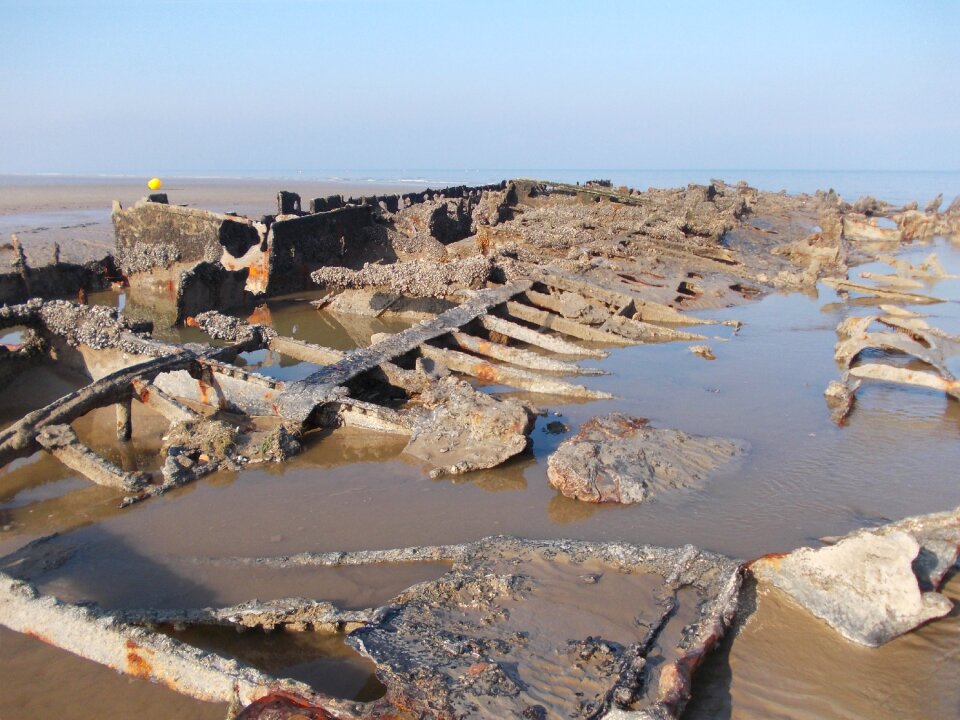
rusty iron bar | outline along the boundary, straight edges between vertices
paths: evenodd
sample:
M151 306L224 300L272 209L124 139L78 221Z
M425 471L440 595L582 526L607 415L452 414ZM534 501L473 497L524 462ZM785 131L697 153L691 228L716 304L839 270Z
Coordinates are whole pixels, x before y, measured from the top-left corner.
M483 315L478 319L485 329L546 350L560 354L583 357L604 358L609 354L605 351L579 346L562 338L544 333L492 315Z
M609 399L614 397L608 393L591 389L554 378L544 377L522 369L502 366L487 362L480 358L456 351L446 350L427 344L421 346L420 351L424 356L442 363L451 370L468 375L489 383L505 385L533 392L551 395L566 396L590 399Z

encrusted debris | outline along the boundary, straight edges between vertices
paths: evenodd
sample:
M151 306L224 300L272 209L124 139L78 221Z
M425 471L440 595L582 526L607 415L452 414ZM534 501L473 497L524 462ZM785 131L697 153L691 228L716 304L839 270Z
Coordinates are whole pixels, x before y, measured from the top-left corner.
M485 286L491 275L493 265L489 258L476 256L467 259L444 262L428 260L415 260L387 265L367 264L359 272L340 267L324 267L311 274L314 281L324 286L342 288L376 288L400 295L443 298L449 296L458 289L478 289Z
M956 563L960 549L960 512L959 508L954 511L910 518L875 529L855 532L831 546L817 549L802 548L784 556L769 556L750 563L750 571L762 582L771 583L789 594L811 613L824 620L847 639L874 648L924 623L944 616L953 610L953 602L937 592L947 571Z
M549 458L547 471L549 482L567 497L592 502L639 503L654 495L673 489L699 486L708 474L744 451L743 444L730 440L697 436L675 430L651 428L646 419L614 413L607 416L594 418L583 425L577 434L563 442Z
M495 399L474 390L467 384L447 376L437 381L433 387L418 398L428 411L422 418L416 421L414 430L404 452L425 461L432 466L431 476L462 473L496 466L527 448L535 414L529 407L511 399Z
M824 393L835 424L843 424L852 410L855 394L864 379L925 387L941 391L954 398L960 399L960 384L948 367L947 359L955 355L960 348L959 339L929 324L912 311L906 311L895 306L882 305L885 315L854 316L841 321L837 327L838 342L835 347L835 359L843 372L842 381L832 381ZM916 359L933 368L934 372L903 367L890 362L859 362L868 351L877 351ZM876 323L890 329L880 332L869 330Z
M296 193L280 192L276 214L254 219L171 205L161 193L113 213L118 254L84 268L60 262L34 269L16 239L11 273L0 274L0 303L0 327L18 329L21 339L0 350L0 383L11 382L25 363L67 360L93 381L0 430L0 466L44 449L77 472L138 502L224 467L287 459L301 450L303 434L313 428L347 425L409 438L404 452L423 461L433 477L493 467L528 449L536 408L486 386L508 386L545 397L609 398L611 393L559 377L603 373L574 361L608 356L610 348L657 342L702 342L706 337L677 327L719 324L696 314L756 299L774 290L814 291L819 281L881 308L877 314L842 322L835 354L843 376L824 393L836 423L846 422L862 378L930 386L960 399L960 386L946 365L960 340L894 304L941 302L920 290L949 276L934 254L915 265L886 254L904 243L960 234L960 201L896 208L867 196L850 206L833 192L789 197L721 182L641 193L597 180L583 186L519 179L489 186L356 198L313 198L307 212ZM619 544L496 538L466 545L231 560L276 568L438 560L454 562L443 578L409 588L385 608L347 612L302 597L217 608L146 609L111 613L45 598L27 583L0 574L0 622L126 673L159 681L201 699L248 705L240 718L445 718L487 717L678 718L689 696L691 676L706 651L723 635L736 609L741 570L736 562L689 547L673 550ZM756 577L777 584L858 643L878 644L950 609L936 589L958 556L956 511L857 533L837 545L754 562ZM549 481L569 498L634 504L671 489L699 486L711 472L745 451L742 443L650 427L645 419L616 414L588 421L547 460ZM349 642L376 662L388 696L374 703L345 703L160 635L153 630L163 624L352 633ZM317 288L336 288L316 306L342 314L415 318L419 324L346 353L277 334L264 299ZM131 408L135 400L169 421L158 472L121 469L81 442L70 424L95 409L115 406L120 442L137 435ZM320 366L305 379L285 383L245 369L241 353L266 350ZM87 304L87 292L113 283L149 298L135 314ZM222 346L158 341L150 332L173 322L198 328ZM37 542L4 565L22 572L61 560ZM852 265L877 258L894 272L861 274L871 285L847 280ZM869 359L877 351L921 360L934 372ZM696 343L688 351L713 360L711 347ZM555 420L543 432L562 435L570 427Z
M717 358L709 345L693 345L688 347L688 351L695 355L697 355L707 360L714 360Z
M439 580L416 584L379 609L345 612L329 604L294 598L264 603L253 601L226 608L103 611L92 605L80 607L39 595L29 583L0 574L0 623L19 631L35 633L53 644L122 671L156 681L202 700L249 704L240 717L295 717L263 714L267 709L314 708L316 717L357 718L403 717L436 718L555 716L598 718L620 709L660 718L678 718L689 698L692 674L703 657L722 637L736 613L741 576L738 562L691 547L668 549L619 543L593 543L556 540L535 541L496 537L465 545L280 558L280 566L353 564L451 558L454 564ZM374 661L388 694L380 701L351 703L327 697L296 681L272 677L238 662L187 645L152 630L167 623L180 627L215 625L306 632L352 631L346 641ZM46 539L3 561L22 575L32 567L31 555L51 557Z
M513 717L564 717L601 718L614 707L662 718L678 718L689 697L691 674L705 652L722 636L736 610L739 573L736 563L689 547L673 550L628 545L558 541L535 542L501 538L478 542L441 579L414 586L378 612L374 621L348 636L347 642L375 661L391 702L424 718ZM678 644L666 640L673 625L683 627ZM586 572L597 580L588 584L581 579Z

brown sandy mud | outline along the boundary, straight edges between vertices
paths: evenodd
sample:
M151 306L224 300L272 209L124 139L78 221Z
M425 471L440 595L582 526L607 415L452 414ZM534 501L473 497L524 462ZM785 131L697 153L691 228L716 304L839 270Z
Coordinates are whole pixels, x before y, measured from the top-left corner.
M960 231L960 204L894 207L867 197L851 205L832 193L792 197L724 183L642 192L518 179L488 186L347 197L279 192L276 210L247 216L172 204L173 192L113 206L117 249L96 263L34 263L18 239L9 246L10 270L0 276L0 381L4 398L0 436L0 624L92 661L193 698L195 714L249 718L523 717L648 718L761 717L772 707L789 717L806 717L802 694L760 693L742 709L735 702L769 656L760 618L803 617L812 640L776 662L777 672L830 691L816 669L802 667L803 648L829 643L854 678L877 665L870 653L901 653L903 664L957 673L957 659L915 640L953 634L956 549L956 488L947 471L957 463L957 262L951 246ZM47 657L52 679L78 671L75 658L19 640L3 646L0 659L18 687L31 658ZM952 694L890 713L835 691L840 710L880 717L930 717L947 712ZM64 711L53 691L41 704L20 694L3 701L5 718ZM97 716L126 703L161 704L160 695L108 688Z

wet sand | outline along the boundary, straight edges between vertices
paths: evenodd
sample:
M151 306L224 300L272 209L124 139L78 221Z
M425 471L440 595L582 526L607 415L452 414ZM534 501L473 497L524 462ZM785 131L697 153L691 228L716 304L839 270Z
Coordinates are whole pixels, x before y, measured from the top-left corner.
M222 474L128 510L118 511L112 497L76 498L92 489L46 456L26 460L0 474L0 554L48 532L71 530L61 541L78 548L75 558L37 579L41 589L71 600L94 600L107 607L226 604L248 599L303 595L354 607L383 602L408 583L437 576L443 566L276 573L237 568L230 558L461 542L499 533L538 538L564 537L677 546L688 543L743 559L817 543L816 538L960 504L954 472L960 461L960 405L937 392L880 384L864 385L847 427L833 426L821 393L840 374L832 358L836 324L845 317L868 314L871 308L841 303L835 293L821 285L819 296L774 295L752 305L702 314L746 323L736 335L729 327L707 327L717 360L708 362L689 353L683 343L616 348L607 361L589 361L612 374L577 381L619 395L616 400L578 404L531 394L528 398L551 413L537 422L532 452L496 469L453 478L430 479L421 465L401 454L406 441L352 429L308 435L306 453L285 464ZM953 718L957 716L958 611L876 651L852 646L773 589L760 594L757 610L708 662L697 679L688 719ZM545 424L559 416L574 432L588 418L615 410L644 415L656 426L735 438L750 445L744 458L709 478L702 488L665 495L636 507L586 505L560 496L546 482L545 459L566 436L545 433ZM273 301L272 322L286 334L340 348L366 344L380 325L354 322L287 301ZM85 662L5 632L0 649L0 668L13 687L30 686L30 658L40 653L56 675ZM923 308L932 324L960 335L960 280L942 280L927 289L951 302ZM259 371L289 380L308 374L316 367L260 352L246 358ZM76 712L74 694L47 692L42 710L81 718L103 716L102 706ZM77 431L101 450L113 446L110 412L98 419L95 412ZM132 689L128 707L164 705L148 684L122 678ZM949 272L960 272L960 253L943 241L935 247ZM0 687L0 707L29 701ZM17 402L14 418L40 400L25 393ZM916 246L902 255L913 262L933 248ZM204 717L209 707L198 703L182 716ZM959 593L955 578L947 591L955 599ZM107 687L96 700L112 704ZM343 677L354 671L344 655ZM855 270L885 271L879 264Z
M113 200L119 200L125 208L151 192L145 185L148 179L8 176L0 175L0 246L9 242L10 233L16 233L31 263L41 265L52 261L54 243L60 243L63 261L84 262L101 258L112 251L115 244L110 216ZM402 193L422 190L424 186L414 183L404 184L328 182L288 180L247 180L206 178L165 178L160 192L167 192L170 203L222 212L233 212L257 218L276 211L276 194L280 189L300 193L305 210L311 198L333 195L358 196L382 193Z

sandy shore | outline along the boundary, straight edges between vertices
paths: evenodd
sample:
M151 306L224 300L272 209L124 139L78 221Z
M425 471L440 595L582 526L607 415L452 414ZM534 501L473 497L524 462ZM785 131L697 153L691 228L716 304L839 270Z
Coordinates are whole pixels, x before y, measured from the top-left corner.
M147 194L146 179L116 179L19 176L0 176L0 244L7 245L11 233L16 233L31 264L40 265L51 262L54 243L60 243L63 261L80 262L101 258L115 248L110 214L113 200L118 200L126 207ZM422 190L425 186L415 184L355 183L318 181L222 179L169 178L164 180L162 191L167 193L171 203L256 217L276 211L276 194L280 189L300 193L305 209L310 198L338 194L356 196L380 193L401 193ZM0 268L12 254L7 249L0 252Z

